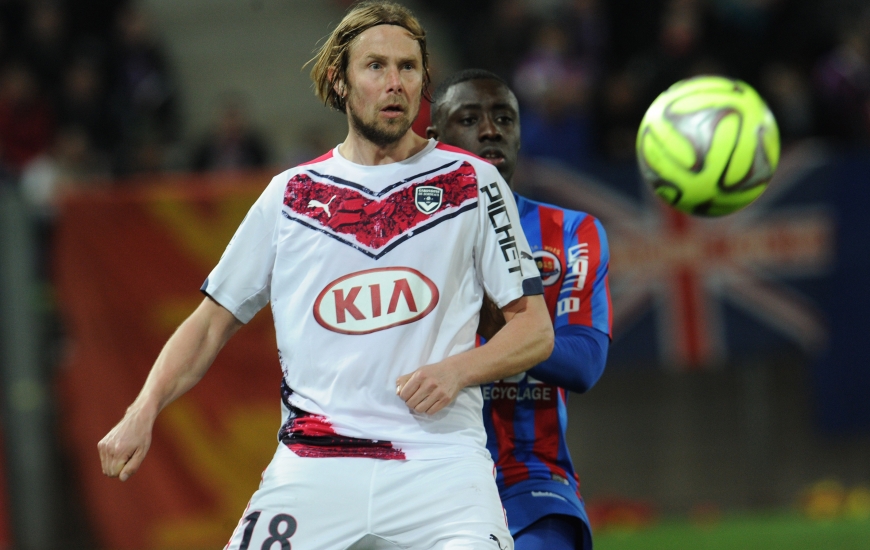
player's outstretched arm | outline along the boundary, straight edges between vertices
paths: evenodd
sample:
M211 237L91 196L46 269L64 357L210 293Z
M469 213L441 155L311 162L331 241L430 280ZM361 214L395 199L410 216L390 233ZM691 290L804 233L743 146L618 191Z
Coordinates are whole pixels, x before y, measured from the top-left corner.
M206 298L194 312L179 327L167 342L152 368L140 393L127 410L123 418L98 444L103 474L126 481L140 466L150 445L153 425L158 413L165 407L195 385L205 374L219 351L227 341L243 325L231 313L210 298Z
M430 414L438 412L450 403L463 388L486 383L518 374L545 360L552 353L554 339L553 328L543 295L521 297L501 309L506 322L504 327L485 345L420 368L397 379L397 393L413 410Z

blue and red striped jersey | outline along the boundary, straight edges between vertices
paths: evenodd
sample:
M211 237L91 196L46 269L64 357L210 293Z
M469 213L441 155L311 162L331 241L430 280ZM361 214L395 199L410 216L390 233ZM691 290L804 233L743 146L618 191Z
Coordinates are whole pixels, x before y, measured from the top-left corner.
M515 195L523 229L542 276L545 299L556 330L567 325L591 327L610 337L612 318L608 281L609 251L605 232L599 221L591 215L537 202ZM497 481L500 491L526 480L553 480L570 485L576 494L579 482L568 451L565 435L567 426L566 389L534 379L527 372L483 387L484 419L488 439L487 446L497 467Z

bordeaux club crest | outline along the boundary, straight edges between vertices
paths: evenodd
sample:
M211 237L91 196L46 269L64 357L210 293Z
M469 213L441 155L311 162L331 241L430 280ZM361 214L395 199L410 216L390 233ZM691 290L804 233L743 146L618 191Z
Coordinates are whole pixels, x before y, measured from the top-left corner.
M415 204L418 210L426 215L431 214L438 210L442 204L443 192L441 188L433 186L418 186L415 190Z

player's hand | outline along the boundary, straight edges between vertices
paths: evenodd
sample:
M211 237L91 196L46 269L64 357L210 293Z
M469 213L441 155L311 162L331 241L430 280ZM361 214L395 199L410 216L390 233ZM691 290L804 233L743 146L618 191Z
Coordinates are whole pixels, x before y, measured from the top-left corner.
M406 403L409 407L420 413L435 414L451 403L463 387L454 369L442 362L421 367L412 373L400 376L397 380L397 393Z
M507 323L502 312L495 303L490 300L488 296L484 296L483 303L480 312L478 329L476 333L488 340L489 340Z
M153 420L147 419L145 415L129 411L125 416L98 444L103 473L110 477L118 477L121 481L125 481L136 472L144 459L151 443Z

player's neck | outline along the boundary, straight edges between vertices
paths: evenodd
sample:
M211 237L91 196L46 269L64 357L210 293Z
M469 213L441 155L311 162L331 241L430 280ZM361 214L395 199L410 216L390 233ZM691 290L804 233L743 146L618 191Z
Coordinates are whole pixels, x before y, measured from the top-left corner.
M345 141L339 146L339 153L346 159L357 164L372 166L388 164L402 161L418 153L427 145L428 141L409 129L404 136L395 142L386 146L380 146L364 138L351 129Z

